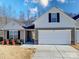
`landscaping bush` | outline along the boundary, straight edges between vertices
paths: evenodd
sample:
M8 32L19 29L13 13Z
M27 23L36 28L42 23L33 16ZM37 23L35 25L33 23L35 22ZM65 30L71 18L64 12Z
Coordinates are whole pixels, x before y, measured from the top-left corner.
M3 41L3 37L0 37L0 42Z

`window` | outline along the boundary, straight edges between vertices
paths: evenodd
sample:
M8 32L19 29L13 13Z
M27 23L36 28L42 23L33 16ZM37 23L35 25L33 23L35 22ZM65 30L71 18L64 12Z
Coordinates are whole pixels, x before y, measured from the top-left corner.
M0 41L3 40L4 35L4 31L1 31L0 29Z
M14 31L14 39L18 39L18 31Z
M13 39L13 31L9 31L9 39Z
M49 22L60 22L60 14L58 13L49 13Z
M18 39L18 31L9 31L9 39Z
M0 36L3 36L4 34L4 32L2 31L0 31Z

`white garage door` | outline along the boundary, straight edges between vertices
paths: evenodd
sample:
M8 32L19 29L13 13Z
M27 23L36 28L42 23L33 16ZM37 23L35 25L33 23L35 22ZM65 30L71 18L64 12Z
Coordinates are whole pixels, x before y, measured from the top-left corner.
M38 30L38 43L41 44L71 44L71 30Z
M76 40L78 44L79 42L79 30L77 30L76 33Z

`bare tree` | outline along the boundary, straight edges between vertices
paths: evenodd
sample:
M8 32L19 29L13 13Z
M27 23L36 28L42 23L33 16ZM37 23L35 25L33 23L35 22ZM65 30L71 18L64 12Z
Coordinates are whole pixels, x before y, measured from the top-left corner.
M25 24L26 23L25 19L25 15L23 11L20 11L19 18L18 22L21 24Z
M25 20L25 16L24 12L20 11L19 19L21 20Z
M3 6L3 15L5 23L6 26L7 23L7 11L5 6Z
M4 20L5 26L7 24L8 20L8 19L13 20L14 19L13 14L14 12L15 14L14 10L13 10L11 5L10 4L7 8L5 5L1 5L3 6L0 6L0 21L2 25ZM1 19L2 19L2 20L1 21Z
M1 24L6 24L7 22L6 18L7 16L6 9L5 5L4 5L0 7L0 15L1 19L0 17Z

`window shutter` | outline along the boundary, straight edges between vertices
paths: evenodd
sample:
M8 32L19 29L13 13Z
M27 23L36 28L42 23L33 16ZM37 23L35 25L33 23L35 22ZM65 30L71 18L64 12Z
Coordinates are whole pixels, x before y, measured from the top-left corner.
M51 22L51 13L49 13L49 22Z
M9 39L9 31L7 31L7 39Z
M57 22L60 22L60 15L61 14L57 13Z
M18 39L20 39L20 31L18 31Z

